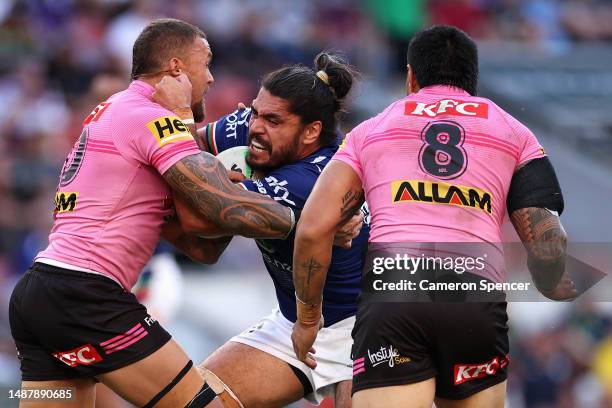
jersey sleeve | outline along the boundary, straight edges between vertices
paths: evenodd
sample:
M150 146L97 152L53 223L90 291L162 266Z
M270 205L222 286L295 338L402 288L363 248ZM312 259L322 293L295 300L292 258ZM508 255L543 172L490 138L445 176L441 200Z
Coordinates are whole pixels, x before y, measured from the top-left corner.
M228 115L223 116L217 121L207 124L205 128L206 141L212 154L216 155L225 150L238 146L246 146L248 143L248 136L249 122L251 115L251 110L247 108L237 110Z
M127 131L131 139L132 155L137 161L155 167L160 174L164 173L178 161L189 155L198 154L200 150L186 125L179 118L163 108L152 107L143 112L139 112L133 116L138 119L130 121L126 120L120 121L124 127L123 132L116 132L123 135Z
M265 195L273 199L283 205L300 210L304 207L306 201L316 181L319 172L313 166L309 166L305 163L296 163L296 164L285 166L269 173L265 178L257 180L244 180L241 183L245 189Z
M361 151L364 139L373 126L374 118L372 118L360 124L347 134L335 155L333 156L332 160L336 160L341 161L349 165L357 174L362 181L363 179L363 172L361 158Z
M527 127L517 120L513 118L510 123L517 137L518 145L518 158L517 167L531 160L546 156L544 149L539 142L534 134Z

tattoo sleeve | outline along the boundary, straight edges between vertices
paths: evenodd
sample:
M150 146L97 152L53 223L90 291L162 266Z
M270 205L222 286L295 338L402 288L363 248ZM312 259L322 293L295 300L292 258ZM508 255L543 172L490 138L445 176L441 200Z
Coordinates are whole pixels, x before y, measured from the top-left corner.
M351 189L344 194L342 200L342 206L340 209L340 213L341 219L339 224L343 224L345 222L354 215L356 211L360 209L364 202L365 198L363 190L353 190Z
M163 176L173 190L188 202L192 208L200 216L224 229L228 235L239 235L255 238L286 238L293 226L291 210L260 194L247 191L231 182L225 169L215 157L205 152L185 157L169 169Z
M528 267L534 279L536 285L542 292L548 292L552 290L558 285L565 270L565 265L567 241L567 236L556 214L544 208L529 207L517 210L512 213L510 217L513 224L527 251L528 257Z
M325 168L319 177L302 211L299 224L296 233L293 262L293 279L297 297L303 302L312 305L321 301L327 274L331 261L334 236L342 223L349 219L362 204L364 197L361 181L353 169L344 163L332 160Z

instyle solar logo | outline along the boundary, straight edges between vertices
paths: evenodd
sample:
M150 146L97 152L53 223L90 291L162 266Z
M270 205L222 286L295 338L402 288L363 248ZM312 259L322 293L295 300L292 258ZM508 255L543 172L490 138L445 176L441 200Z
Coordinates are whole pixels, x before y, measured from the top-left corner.
M401 356L397 348L390 344L388 348L383 346L378 350L374 352L367 351L369 360L372 366L375 367L381 364L387 364L391 368L396 365L403 364L410 362L411 360L409 357Z

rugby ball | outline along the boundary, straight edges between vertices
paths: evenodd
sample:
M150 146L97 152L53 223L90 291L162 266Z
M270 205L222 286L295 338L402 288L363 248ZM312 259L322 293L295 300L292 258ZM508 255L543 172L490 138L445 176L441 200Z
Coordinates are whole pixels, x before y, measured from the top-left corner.
M248 152L248 146L238 146L226 150L220 153L216 156L218 160L222 163L227 170L230 170L240 172L247 178L251 178L252 172L251 168L246 162L246 156Z

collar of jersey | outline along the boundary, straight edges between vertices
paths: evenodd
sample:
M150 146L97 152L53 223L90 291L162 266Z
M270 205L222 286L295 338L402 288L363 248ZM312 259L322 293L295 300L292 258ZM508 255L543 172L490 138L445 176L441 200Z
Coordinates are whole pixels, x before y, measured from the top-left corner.
M151 85L143 81L139 80L135 80L129 85L129 89L139 93L146 97L150 99L153 94L155 90L155 88Z
M446 85L431 85L433 86L428 86L420 89L418 93L421 94L429 94L452 95L456 95L469 96L469 93L464 90L460 88L455 87Z

